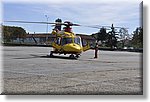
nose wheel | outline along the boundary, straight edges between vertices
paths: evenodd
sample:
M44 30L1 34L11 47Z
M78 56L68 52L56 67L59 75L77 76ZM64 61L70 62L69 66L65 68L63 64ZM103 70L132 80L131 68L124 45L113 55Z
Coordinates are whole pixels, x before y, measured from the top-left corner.
M69 56L69 58L74 59L78 59L79 57L79 55L77 53L76 55L72 54Z
M69 58L74 59L75 57L72 53L69 57Z

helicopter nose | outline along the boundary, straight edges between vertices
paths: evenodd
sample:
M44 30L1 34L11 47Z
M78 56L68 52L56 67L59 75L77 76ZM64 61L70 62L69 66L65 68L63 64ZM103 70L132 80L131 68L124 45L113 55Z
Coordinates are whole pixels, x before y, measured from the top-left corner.
M75 44L69 44L65 46L64 49L65 51L70 52L74 52L81 53L82 51L81 47L79 45Z
M75 52L81 52L82 50L80 46L78 45L73 45L72 48Z

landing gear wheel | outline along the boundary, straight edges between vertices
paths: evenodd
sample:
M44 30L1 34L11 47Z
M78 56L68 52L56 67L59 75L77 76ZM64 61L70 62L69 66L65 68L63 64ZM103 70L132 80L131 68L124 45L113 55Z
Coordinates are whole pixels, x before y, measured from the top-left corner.
M69 57L72 59L75 58L75 57L72 53Z
M79 56L76 55L75 57L72 53L69 57L69 58L74 59L78 59Z
M50 55L50 57L53 57L53 52L51 50Z
M78 58L81 56L78 54L77 53L75 57Z

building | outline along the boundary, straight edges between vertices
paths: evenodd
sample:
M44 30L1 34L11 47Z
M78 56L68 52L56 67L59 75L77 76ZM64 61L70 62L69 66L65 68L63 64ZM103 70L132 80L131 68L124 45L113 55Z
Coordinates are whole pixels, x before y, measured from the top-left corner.
M51 45L51 44L54 40L55 36L51 34L39 33L35 34L27 34L25 41L27 43L33 43L39 45Z
M13 40L13 42L18 43L32 44L41 45L51 45L55 38L55 35L53 35L49 33L50 34L44 33L38 33L34 34L28 34L27 33L26 38L22 39L18 38L15 39L17 40ZM77 34L75 35L79 36L84 40L88 42L89 42L90 46L91 45L96 42L95 41L95 40L92 36L83 34Z

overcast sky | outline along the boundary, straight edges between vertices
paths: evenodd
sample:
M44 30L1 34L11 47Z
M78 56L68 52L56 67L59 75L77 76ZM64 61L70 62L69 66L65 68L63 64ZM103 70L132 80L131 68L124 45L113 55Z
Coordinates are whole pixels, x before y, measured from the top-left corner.
M126 27L129 28L129 33L131 33L137 27L139 27L140 18L139 5L141 1L142 0L41 0L11 0L3 0L2 4L3 8L3 12L2 14L3 20L15 20L36 21L46 21L46 19L45 14L49 17L48 21L50 22L54 22L57 18L61 18L64 21L68 20L74 23L77 23L83 25L99 25L103 26L104 25L111 26L112 23L116 26ZM46 25L40 24L28 24L8 23L4 23L2 24L8 25L12 25L19 26L23 27L26 31L31 33L36 32L46 32ZM73 31L76 33L80 33L91 34L98 31L98 29L89 28L81 27L73 27ZM50 32L52 28L49 24L49 30Z

